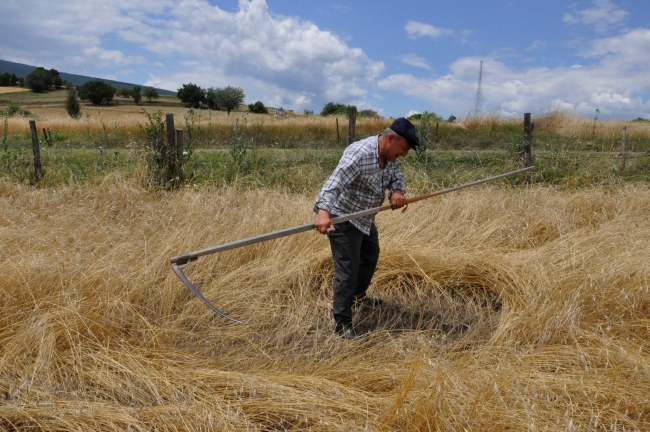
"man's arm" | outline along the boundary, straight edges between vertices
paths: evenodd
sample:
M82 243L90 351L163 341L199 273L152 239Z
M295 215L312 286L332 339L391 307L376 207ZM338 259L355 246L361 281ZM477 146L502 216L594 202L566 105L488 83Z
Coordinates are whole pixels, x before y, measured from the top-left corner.
M393 177L389 187L390 194L389 197L390 202L393 209L401 208L406 204L406 200L405 196L406 190L405 181L403 176L399 168L399 165L396 165L393 173Z
M328 228L335 229L330 217L330 213L336 200L343 189L353 181L359 173L359 167L357 161L349 157L345 152L338 165L323 187L314 205L314 210L317 214L314 224L317 230L322 234L326 234Z

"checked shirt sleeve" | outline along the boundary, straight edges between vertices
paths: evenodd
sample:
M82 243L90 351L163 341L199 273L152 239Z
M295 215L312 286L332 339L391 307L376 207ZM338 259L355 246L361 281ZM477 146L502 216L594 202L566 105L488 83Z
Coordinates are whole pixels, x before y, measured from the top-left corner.
M354 181L360 172L360 168L358 162L345 153L344 154L335 170L323 186L319 195L314 205L314 212L318 212L319 209L323 209L331 213L334 205L338 197L345 187Z
M395 164L395 168L393 172L391 184L389 186L389 200L395 190L401 190L406 196L406 190L405 181L403 176L397 164Z

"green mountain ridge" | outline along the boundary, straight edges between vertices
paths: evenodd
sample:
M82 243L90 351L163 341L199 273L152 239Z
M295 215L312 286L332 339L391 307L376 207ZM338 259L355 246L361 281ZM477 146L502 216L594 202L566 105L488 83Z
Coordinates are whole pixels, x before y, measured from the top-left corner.
M82 85L88 81L97 80L109 83L115 86L121 87L132 88L137 85L141 85L144 89L145 86L140 84L136 84L81 75L68 73L59 71L61 79L72 83L76 85ZM11 74L12 73L19 77L24 77L38 67L19 63L12 62L0 59L0 73L7 72ZM176 96L176 91L172 91L164 89L155 88L160 95L169 96Z

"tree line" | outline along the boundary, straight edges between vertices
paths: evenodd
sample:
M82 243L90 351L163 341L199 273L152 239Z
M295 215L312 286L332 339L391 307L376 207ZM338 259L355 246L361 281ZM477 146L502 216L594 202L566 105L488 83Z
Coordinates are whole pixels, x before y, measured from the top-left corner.
M244 103L245 95L244 91L239 87L228 86L224 88L218 88L212 87L205 89L197 85L190 82L190 83L181 85L183 86L177 90L177 97L184 103L194 108L199 108L206 107L213 110L225 110L229 114L232 110L237 108Z
M135 105L139 104L144 96L149 103L159 98L158 90L149 86L143 89L139 85L132 88L122 87L116 87L104 81L96 80L88 81L76 90L72 84L62 80L58 71L54 69L47 70L42 67L38 67L23 79L7 72L0 74L0 86L12 86L18 84L29 88L35 92L43 92L53 88L61 88L65 86L69 91L65 104L67 112L74 118L79 118L80 107L77 98L90 101L92 105L110 104L114 97L133 98ZM192 108L208 108L214 110L223 110L229 113L244 103L245 94L242 88L230 86L222 88L211 87L206 89L190 82L181 86L177 91L177 97L185 104ZM349 116L349 105L339 103L327 102L320 113L321 116L336 115L342 115ZM437 122L445 120L436 114L426 112L408 117L415 120L424 120ZM260 101L248 105L249 111L253 113L268 113L268 108ZM357 117L379 117L378 113L370 108L357 111ZM452 115L446 121L453 122L457 118ZM305 114L313 114L313 111L305 110Z
M10 74L7 72L3 72L0 76L0 86L4 86L6 87L13 86L19 83L19 79L14 73ZM20 78L20 82L22 82L22 78Z

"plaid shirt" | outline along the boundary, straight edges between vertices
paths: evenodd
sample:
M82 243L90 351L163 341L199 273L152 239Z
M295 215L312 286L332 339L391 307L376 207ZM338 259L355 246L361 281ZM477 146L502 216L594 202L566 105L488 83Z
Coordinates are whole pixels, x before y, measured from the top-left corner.
M378 136L373 136L350 144L344 152L337 167L322 188L320 193L315 202L313 210L317 213L321 208L327 211L332 215L341 216L381 206L385 198L385 191L389 190L389 200L393 192L398 189L406 193L405 182L397 161L393 162L387 160L384 167L380 167L378 148ZM352 220L349 222L368 236L374 219L374 215Z

